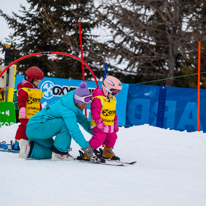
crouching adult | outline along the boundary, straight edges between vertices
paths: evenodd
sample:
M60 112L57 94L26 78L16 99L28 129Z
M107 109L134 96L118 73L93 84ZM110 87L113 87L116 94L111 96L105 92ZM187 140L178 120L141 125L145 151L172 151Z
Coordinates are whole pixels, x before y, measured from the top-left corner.
M74 140L88 155L93 156L93 151L84 137L78 125L78 123L89 133L93 135L90 124L90 122L87 118L82 112L86 107L86 106L91 100L91 96L86 83L82 82L78 88L62 96L60 100L54 103L43 109L39 112L29 119L26 130L26 134L29 140L20 140L20 150L19 157L23 159L31 158L36 159L50 159L54 161L63 160L69 161L74 159L69 153L69 149L71 144L72 137ZM52 137L56 136L55 139Z

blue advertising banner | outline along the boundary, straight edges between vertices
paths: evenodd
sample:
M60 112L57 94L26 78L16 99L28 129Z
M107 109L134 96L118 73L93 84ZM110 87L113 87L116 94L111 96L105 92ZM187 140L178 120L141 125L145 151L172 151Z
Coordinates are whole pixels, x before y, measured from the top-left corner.
M126 126L148 124L153 126L157 126L163 128L168 128L177 130L182 131L187 130L188 132L197 131L197 89L184 88L170 87L165 87L145 85L130 85L128 93L127 105L126 122ZM205 106L203 102L206 102L206 90L201 89L201 100L200 121L201 119L200 129L206 133L206 117Z
M135 85L123 84L123 89L117 96L117 113L119 121L119 125L129 127L129 126L147 124L164 128L168 128L182 131L187 130L188 132L197 131L197 89L153 86L149 85ZM62 79L45 77L43 81L40 84L40 88L44 95L41 101L44 108L51 103L59 100L61 96L74 89L79 86L81 80ZM201 123L199 128L206 133L206 115L204 102L206 102L206 90L201 89L201 104L200 117ZM92 92L96 87L95 81L86 81L88 87ZM22 82L24 75L16 75L15 87L16 89L18 83ZM87 107L87 115L90 119L90 103ZM102 82L98 82L101 88Z
M156 126L157 116L158 107L159 93L160 88L159 86L141 85L130 85L129 88L127 102L126 124L126 126L127 126L147 124L151 125Z
M195 131L197 131L197 89L179 88L171 87L167 87L166 104L164 127L182 131L186 130L190 132ZM200 95L201 102L200 115L200 130L206 132L205 109L204 101L205 103L206 101L206 90L202 89L201 88Z
M82 80L62 79L58 78L46 77L40 82L39 87L41 91L42 91L44 95L41 100L41 105L42 103L43 108L56 101L60 100L61 96L66 94L70 91L78 87ZM119 121L119 126L125 126L126 108L127 100L127 96L129 85L127 84L123 84L123 88L121 92L117 95L117 113ZM89 89L91 93L93 90L97 88L96 83L93 81L86 81L88 89ZM23 81L24 75L16 75L15 86L16 89L17 85ZM91 118L90 108L90 104L88 104L87 107L87 118ZM98 82L98 83L101 89L102 82Z

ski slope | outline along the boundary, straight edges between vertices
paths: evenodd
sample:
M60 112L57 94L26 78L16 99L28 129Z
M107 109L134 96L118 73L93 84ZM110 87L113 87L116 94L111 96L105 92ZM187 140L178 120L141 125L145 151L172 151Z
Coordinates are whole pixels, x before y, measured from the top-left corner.
M66 162L53 162L49 160L27 160L19 159L17 154L6 153L0 152L0 205L5 206L62 206L81 206L85 205L94 206L196 206L206 206L206 134L199 132L189 133L162 129L145 125L128 128L120 128L118 135L118 140L113 151L124 160L131 161L136 159L137 164L118 167L116 166L96 165L78 161ZM5 140L8 142L14 139L18 124L15 124L9 127L4 126L0 128L0 141ZM73 140L71 153L75 158L78 154L79 146ZM90 135L83 131L87 140L90 140Z

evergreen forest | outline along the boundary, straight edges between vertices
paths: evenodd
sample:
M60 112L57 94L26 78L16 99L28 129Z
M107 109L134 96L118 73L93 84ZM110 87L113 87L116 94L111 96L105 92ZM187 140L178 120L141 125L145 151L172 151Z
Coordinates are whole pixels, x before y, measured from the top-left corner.
M79 30L79 22L81 22L81 29L84 61L89 65L95 74L98 80L102 80L104 73L105 62L108 64L108 74L112 75L120 79L123 83L138 84L144 84L179 87L197 88L198 56L198 42L201 42L201 88L206 88L206 5L205 0L100 0L96 1L90 0L27 0L28 5L19 5L20 14L13 13L11 17L2 10L0 10L0 15L14 31L10 36L0 41L0 51L3 55L7 44L11 45L11 55L10 62L29 54L47 51L52 51L65 52L81 58ZM36 66L43 70L45 76L60 78L82 79L82 66L80 62L67 56L57 55L53 56L37 56L25 59L17 63L19 75L23 73L31 66ZM89 70L85 68L85 80L94 80ZM0 58L0 64L4 66L4 60Z

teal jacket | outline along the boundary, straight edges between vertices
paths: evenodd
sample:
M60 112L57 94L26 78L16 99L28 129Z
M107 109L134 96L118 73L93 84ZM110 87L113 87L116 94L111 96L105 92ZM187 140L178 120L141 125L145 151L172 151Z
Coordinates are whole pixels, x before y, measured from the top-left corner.
M86 148L89 144L84 137L81 131L80 130L78 123L89 133L93 135L90 122L87 118L82 112L74 103L73 99L74 93L74 91L72 91L62 96L60 100L54 103L43 109L39 112L29 119L28 125L39 123L43 123L49 120L56 118L63 118L64 121L68 129L68 132L70 135L75 141L78 144L83 148Z

